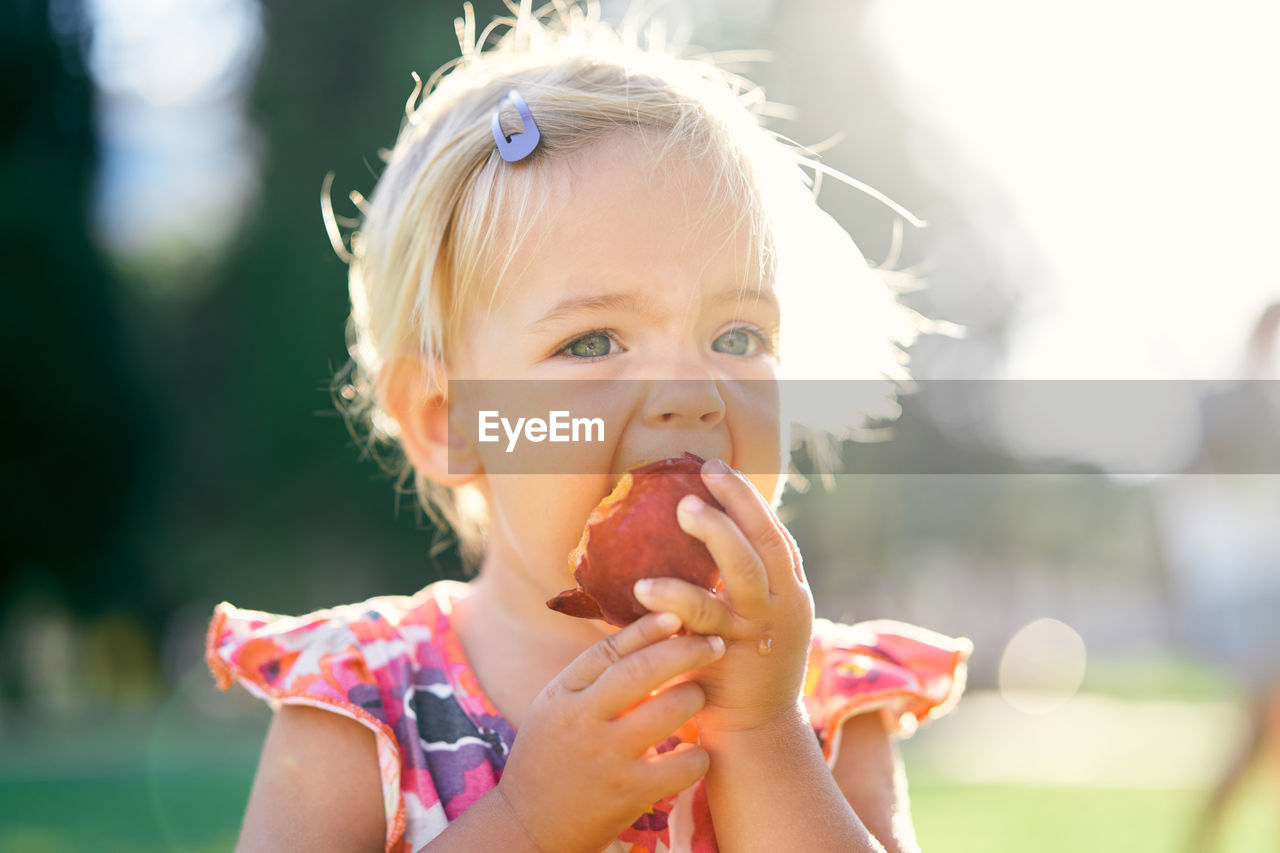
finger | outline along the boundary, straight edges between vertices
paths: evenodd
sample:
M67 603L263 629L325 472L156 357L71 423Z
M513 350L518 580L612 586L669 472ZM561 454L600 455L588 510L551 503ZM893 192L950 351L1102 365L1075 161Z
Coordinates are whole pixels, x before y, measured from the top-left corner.
M617 721L620 742L630 745L636 757L665 740L705 706L705 694L700 685L692 682L683 682L663 691L639 704Z
M611 666L601 674L585 693L590 696L601 719L611 720L618 717L648 697L651 692L676 675L709 664L724 653L724 640L720 637L691 634L670 638L632 653Z
M794 577L803 584L807 583L802 562L801 552L791 532L778 514L771 512L770 516L790 556L791 563L794 569Z
M689 788L705 775L710 766L710 758L706 750L697 744L681 743L671 750L650 758L643 759L645 780L651 787L647 794L655 802L661 799Z
M769 575L770 588L788 576L781 574L785 569L791 577L801 578L800 553L791 536L763 496L741 473L729 468L719 459L711 459L702 468L703 481L760 556Z
M719 568L727 596L734 612L742 616L751 617L757 615L765 608L772 585L765 562L730 516L703 502L695 496L685 496L677 506L677 517L682 529L705 544Z
M779 519L778 524L780 530L785 539L789 551L792 557L792 561L796 578L802 584L807 584L807 580L804 569L800 550L793 536L785 524Z
M558 677L563 687L575 692L584 690L596 681L599 676L615 663L643 648L671 636L683 626L679 616L669 613L656 612L647 614L629 625L595 643L565 668Z
M637 581L633 590L634 594L641 604L653 611L672 612L679 616L687 630L701 634L715 634L731 638L736 636L734 614L722 599L707 589L678 578L653 578ZM759 575L763 581L763 574L761 569Z

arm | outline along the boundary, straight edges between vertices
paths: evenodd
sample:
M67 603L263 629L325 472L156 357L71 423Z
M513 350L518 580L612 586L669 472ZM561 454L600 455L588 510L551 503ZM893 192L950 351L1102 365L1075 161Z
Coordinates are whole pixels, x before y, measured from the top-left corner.
M835 767L830 772L810 728L798 714L768 731L711 736L702 740L713 760L705 782L720 845L724 851L785 849L792 850L884 850L888 853L920 853L909 810L905 772L881 714L870 712L853 716L844 723Z
M386 822L381 795L381 780L373 732L346 717L310 706L284 705L275 713L266 738L236 853L331 850L380 852L385 849ZM482 797L423 850L528 853L535 850L503 795L495 788Z
M906 774L896 747L889 737L884 717L878 712L867 712L851 717L843 724L839 751L832 774L844 797L876 839L880 841L889 853L919 853L920 849L914 833L908 799Z
M353 851L384 851L386 823L381 794L381 779L374 734L356 722L332 712L301 705L283 705L274 715L264 744L236 850L240 853L263 851L339 849Z
M705 785L719 847L723 852L760 851L885 851L859 819L828 768L813 732L798 708L764 727L740 731L713 731L704 733L701 741L712 758Z

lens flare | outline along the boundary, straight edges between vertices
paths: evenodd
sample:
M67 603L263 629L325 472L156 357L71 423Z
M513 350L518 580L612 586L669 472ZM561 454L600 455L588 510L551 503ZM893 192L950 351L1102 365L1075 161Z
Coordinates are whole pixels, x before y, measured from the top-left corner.
M1000 694L1010 706L1025 713L1039 715L1051 713L1066 704L1078 691L1086 670L1086 651L1082 636L1066 624L1053 618L1040 618L1031 622L1016 632L1006 645L999 667L998 678Z

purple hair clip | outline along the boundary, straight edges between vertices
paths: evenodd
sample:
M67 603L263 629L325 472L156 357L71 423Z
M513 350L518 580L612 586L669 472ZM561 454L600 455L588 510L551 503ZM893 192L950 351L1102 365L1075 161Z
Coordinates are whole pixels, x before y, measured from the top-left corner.
M527 104L518 91L513 88L501 99L492 118L492 132L500 154L508 162L514 162L524 159L536 148L540 139L540 133ZM514 105L522 119L523 131L506 136L502 131L500 119L503 106L509 101Z

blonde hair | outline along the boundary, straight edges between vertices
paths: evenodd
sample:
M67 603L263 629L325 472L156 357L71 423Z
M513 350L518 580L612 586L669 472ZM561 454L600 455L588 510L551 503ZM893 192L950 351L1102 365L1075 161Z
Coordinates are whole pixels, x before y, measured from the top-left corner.
M777 111L758 86L718 65L714 55L684 57L664 40L659 21L641 33L639 19L629 18L616 30L600 21L597 3L554 2L535 12L527 0L517 7L507 0L514 17L496 19L477 36L471 4L455 22L462 55L415 85L393 150L379 152L387 165L369 199L350 194L364 220L341 220L332 213L327 176L322 194L325 223L336 252L348 263L352 310L346 330L350 360L333 381L334 400L363 449L397 477L397 494L412 474L419 507L455 533L466 563L479 558L485 521L483 499L471 488L449 489L426 479L402 454L389 466L378 448L397 445L398 427L378 403L378 377L393 357L419 355L422 388L435 384L434 361L446 362L466 308L488 286L490 305L526 232L498 237L503 214L517 222L534 221L539 198L529 180L545 163L562 162L609 134L624 130L657 132L662 144L657 160L673 153L699 159L710 172L710 198L729 200L749 225L762 282L775 281L783 311L780 366L791 378L877 378L889 383L877 404L860 401L856 412L813 413L795 420L827 471L834 467L835 442L856 433L872 417L895 417L894 389L908 380L903 349L929 322L898 303L884 279L876 277L847 233L815 204L823 173L878 196L877 192L815 160L810 151L763 127L763 119ZM497 152L490 121L502 97L511 87L520 90L538 124L542 141L524 162L507 164ZM835 353L831 335L799 321L840 314L867 330ZM502 112L507 133L521 126L509 107ZM353 226L349 251L342 241L339 225ZM485 50L486 41L505 26L494 47Z

